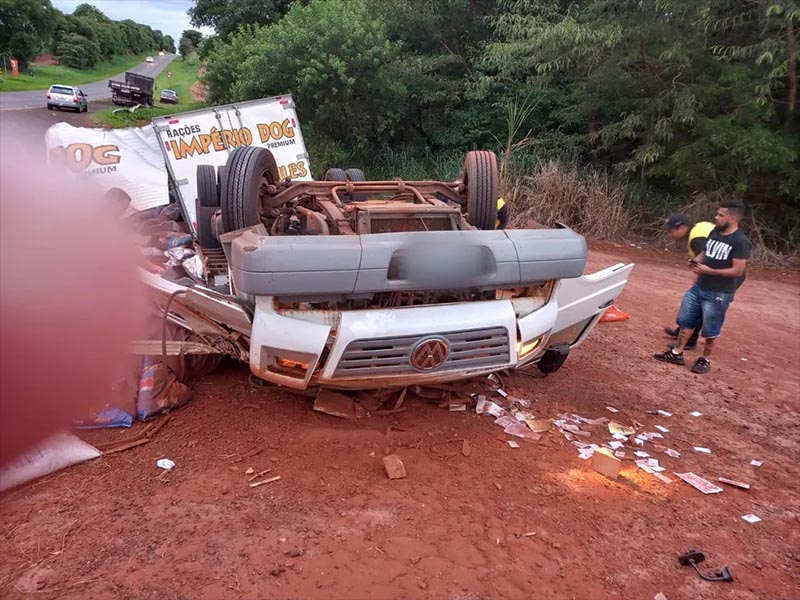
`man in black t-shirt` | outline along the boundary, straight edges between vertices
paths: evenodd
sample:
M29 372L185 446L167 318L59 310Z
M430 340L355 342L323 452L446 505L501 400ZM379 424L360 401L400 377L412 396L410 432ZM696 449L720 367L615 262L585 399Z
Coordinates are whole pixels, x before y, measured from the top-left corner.
M684 295L677 321L680 328L677 343L674 348L653 356L659 361L684 365L683 351L689 338L696 327L702 322L702 335L705 339L704 355L698 359L692 368L693 373L707 373L710 369L710 357L716 338L720 335L726 312L744 273L751 248L750 242L739 228L739 224L744 215L744 203L732 200L721 203L715 218L716 226L707 239L703 252L696 257L691 269L699 275L696 284Z

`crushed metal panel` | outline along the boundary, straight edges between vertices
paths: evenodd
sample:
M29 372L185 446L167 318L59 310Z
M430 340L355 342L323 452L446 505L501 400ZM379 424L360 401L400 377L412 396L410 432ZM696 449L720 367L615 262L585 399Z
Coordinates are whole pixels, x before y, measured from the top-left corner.
M252 329L252 323L248 314L241 306L233 302L211 296L198 289L190 288L184 296L180 297L180 302L193 308L205 316L225 325L239 332L249 336Z

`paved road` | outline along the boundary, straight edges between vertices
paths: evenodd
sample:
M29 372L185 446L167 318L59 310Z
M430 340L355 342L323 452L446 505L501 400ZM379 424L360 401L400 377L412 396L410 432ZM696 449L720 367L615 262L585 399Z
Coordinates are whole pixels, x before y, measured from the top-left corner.
M44 107L46 103L44 89L35 91L0 92L0 110L13 110ZM94 99L110 98L111 94L108 85L108 79L124 79L124 72L94 83L80 85L88 97L91 111L91 104ZM164 56L155 55L153 64L142 63L130 69L131 72L155 77L177 56L171 53ZM70 85L69 81L60 80L52 82L66 85Z

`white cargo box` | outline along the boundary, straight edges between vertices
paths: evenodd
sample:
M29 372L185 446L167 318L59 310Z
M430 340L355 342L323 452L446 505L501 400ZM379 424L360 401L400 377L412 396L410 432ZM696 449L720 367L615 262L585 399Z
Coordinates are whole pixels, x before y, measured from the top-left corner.
M202 163L218 167L224 165L230 152L238 146L260 146L270 149L275 157L281 179L313 180L308 157L292 97L286 95L220 106L155 118L153 122L170 175L192 232L196 232L196 167Z

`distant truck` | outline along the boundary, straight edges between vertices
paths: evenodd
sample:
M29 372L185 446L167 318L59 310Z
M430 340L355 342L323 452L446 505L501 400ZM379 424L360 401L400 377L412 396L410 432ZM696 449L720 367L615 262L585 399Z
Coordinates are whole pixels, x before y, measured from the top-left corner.
M137 104L151 106L152 107L155 87L155 82L154 78L130 72L125 72L125 82L119 81L109 80L109 86L112 91L112 102L117 105L124 106L133 106Z

